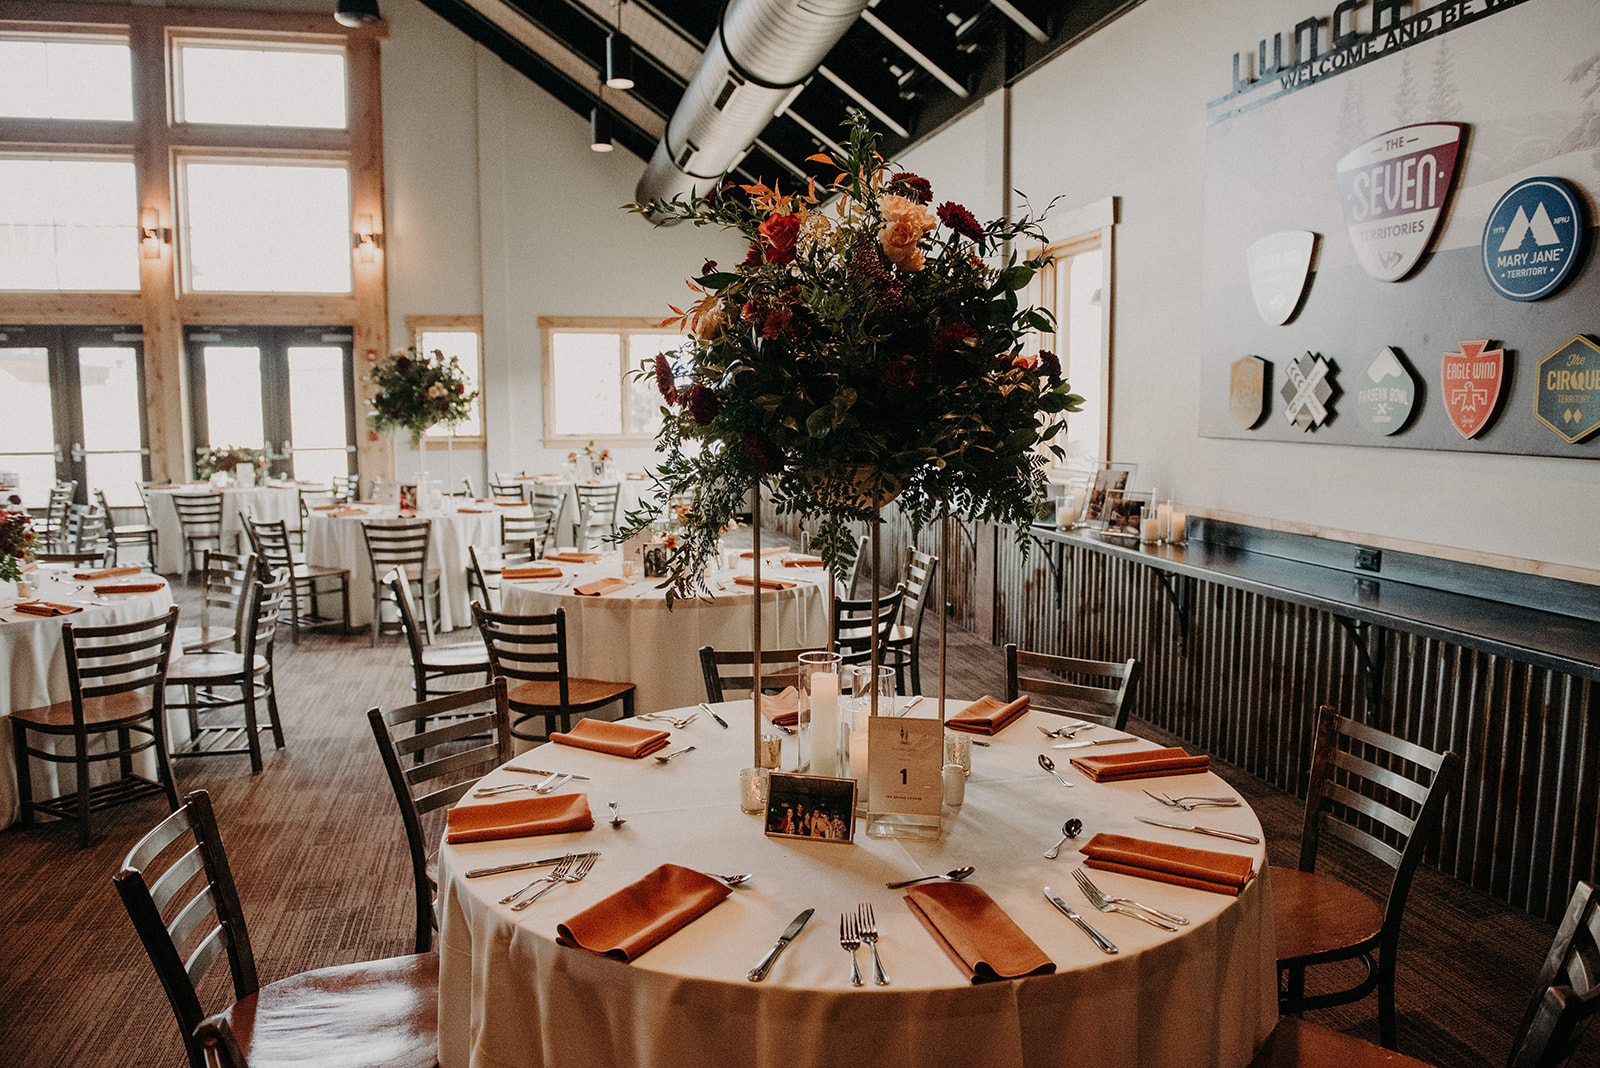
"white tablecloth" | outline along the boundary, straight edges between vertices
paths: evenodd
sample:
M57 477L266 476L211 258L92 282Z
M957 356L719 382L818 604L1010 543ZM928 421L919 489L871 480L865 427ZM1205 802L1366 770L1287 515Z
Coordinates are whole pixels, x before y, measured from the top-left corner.
M611 552L600 564L585 566L563 565L565 579L502 583L501 611L522 615L545 614L565 608L570 674L636 684L635 711L641 713L691 705L706 697L697 651L705 644L724 649L751 649L752 590L731 581L740 570L725 570L714 575L712 599L680 598L669 611L658 579L634 578L629 588L597 597L576 595L572 587L604 576L621 576L619 555ZM825 571L783 568L767 563L763 575L797 583L792 589L763 591L763 648L823 647L828 637ZM745 560L741 573L750 574L750 563Z
M473 505L482 511L438 513L420 516L432 522L428 567L440 574L441 592L438 625L442 630L473 626L466 584L469 545L492 546L500 544L500 513L527 515L527 508L512 509ZM400 522L396 509L367 505L359 515L331 517L314 511L309 515L305 537L306 559L309 564L350 570L350 619L353 627L369 626L372 616L373 576L361 523L368 522L391 524Z
M17 613L10 608L16 602L9 583L5 584L6 596L0 599L0 665L5 671L0 683L0 718L8 721L0 723L0 826L8 826L18 819L19 807L12 733L9 717L12 711L38 707L70 699L65 660L62 623L89 626L130 623L160 615L174 602L166 584L158 592L96 596L90 587L78 591L69 571L41 568L32 573L36 598L57 603L82 603L84 610L70 615L46 618ZM44 761L31 761L34 796L41 799L72 789L73 772L70 766L48 766ZM168 737L180 731L183 739L188 737L187 721L180 715L169 714ZM140 754L140 773L153 777L155 770L152 754ZM148 577L108 579L103 583L153 581ZM57 779L64 775L66 787ZM87 603L98 598L103 604Z
M234 552L238 544L248 544L240 518L241 511L257 522L285 521L291 530L299 527L299 491L296 487L265 486L222 489L222 544L225 551ZM146 490L151 525L157 528L159 542L157 568L163 575L184 571L184 544L173 499L174 494L192 494L213 492L206 483L172 489Z
M524 476L515 480L527 487L528 496L536 489L547 493L559 492L564 500L556 518L556 540L562 545L575 545L580 509L576 486L580 484L588 486L602 486L617 485L619 489L616 519L618 529L629 512L635 510L654 485L648 480L625 478L618 481L557 479L549 476Z
M1068 767L1069 790L1038 768L1040 713L1028 713L975 753L964 804L935 842L866 837L859 820L854 844L764 837L761 818L738 809L737 769L752 762L749 702L717 705L731 730L702 716L672 739L700 747L665 766L550 744L516 757L515 765L580 772L597 825L588 832L440 847L441 1068L781 1065L785 1068L1068 1065L1197 1068L1246 1065L1277 1019L1275 954L1264 848L1141 825L1136 815L1170 816L1142 787L1208 795L1228 791L1211 773L1097 785ZM1054 862L1042 858L1068 815L1085 821L1081 841L1103 831L1251 856L1260 874L1238 898L1100 871L1092 874L1102 889L1188 916L1192 923L1171 934L1132 918L1089 910L1070 873L1082 858L1068 846ZM887 882L966 865L977 866L973 878L1058 966L1054 974L971 986ZM554 944L556 924L668 862L717 873L753 873L755 877L702 917L628 964ZM531 877L526 871L466 880L465 870L590 848L603 853L587 880L558 887L522 913L496 902ZM889 987L871 986L869 953L861 948L869 985L851 988L848 955L838 943L839 916L864 901L874 905ZM817 913L761 984L745 977L795 915L811 906ZM1042 896L1047 883L1121 949L1104 955ZM1260 836L1254 813L1245 807L1190 814L1185 820ZM628 824L615 830L605 820L610 800L618 800ZM484 783L533 780L497 770Z

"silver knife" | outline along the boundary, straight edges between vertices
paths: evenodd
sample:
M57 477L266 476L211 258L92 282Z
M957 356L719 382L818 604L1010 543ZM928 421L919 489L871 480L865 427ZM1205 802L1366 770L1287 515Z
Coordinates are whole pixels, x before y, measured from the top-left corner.
M1090 925L1058 896L1053 891L1048 885L1043 888L1046 897L1054 906L1085 932L1096 945L1107 954L1115 954L1119 952L1118 948Z
M559 856L531 861L510 864L493 867L470 869L465 874L465 878L475 878L507 872L555 865L565 858ZM596 851L593 855L597 857L601 855ZM576 860L587 854L580 854Z
M801 931L813 914L814 909L808 908L798 915L784 931L772 948L766 955L748 974L747 978L754 983L764 979L780 953Z
M1138 739L1134 736L1125 736L1102 739L1078 741L1056 744L1051 748L1060 749L1073 749L1089 747L1099 745L1130 742Z
M558 775L567 775L568 779L583 781L590 781L590 777L576 774L555 772L545 770L525 768L506 764L501 770L551 777Z
M1186 825L1149 818L1140 816L1136 818L1143 822L1153 825L1173 829L1198 833L1251 844L1261 844L1258 837L1195 825Z

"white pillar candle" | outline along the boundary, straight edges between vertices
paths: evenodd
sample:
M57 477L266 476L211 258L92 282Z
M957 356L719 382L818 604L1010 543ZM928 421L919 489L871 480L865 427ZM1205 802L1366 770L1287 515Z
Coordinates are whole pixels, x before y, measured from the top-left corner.
M1158 537L1162 540L1168 540L1171 536L1172 504L1168 501L1157 505Z
M1077 523L1082 516L1085 502L1085 491L1081 489L1075 489L1066 503L1067 512L1061 525L1069 528Z
M812 741L811 770L813 774L824 776L838 776L839 696L838 675L819 671L810 677L811 737Z
M1140 542L1148 544L1153 544L1159 541L1159 521L1157 517L1152 515L1146 515L1141 519L1140 534Z
M849 765L849 777L858 780L858 791L864 791L868 774L868 737L865 731L850 734L848 743Z
M1186 531L1187 513L1174 510L1171 514L1171 532L1168 539L1175 543L1184 543L1186 539Z

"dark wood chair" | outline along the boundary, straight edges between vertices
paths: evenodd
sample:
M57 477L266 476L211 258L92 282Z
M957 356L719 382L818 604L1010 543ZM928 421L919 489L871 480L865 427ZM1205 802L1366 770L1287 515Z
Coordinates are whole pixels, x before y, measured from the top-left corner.
M265 567L272 571L289 575L288 614L292 642L298 643L301 629L336 628L342 634L350 630L350 573L348 569L305 564L292 549L289 529L284 521L260 522L241 516L252 545ZM342 609L339 616L323 616L319 601L326 596L336 596ZM308 608L302 612L302 598Z
M167 675L179 610L174 606L160 616L132 623L97 626L62 625L70 699L45 706L15 710L10 714L22 825L32 825L36 812L77 821L80 848L91 844L91 812L154 795L165 796L170 810L178 808L179 800L167 750L163 683ZM76 790L44 800L34 798L29 758L74 766ZM151 749L156 760L156 779L148 779L132 770L133 755ZM70 753L30 745L30 734L72 739ZM91 767L103 766L114 760L119 774L109 781L91 787ZM109 740L104 749L90 752L90 738Z
M717 703L750 693L754 684L754 657L751 649L718 650L711 646L704 646L698 649L708 703ZM798 686L798 659L800 654L818 650L801 648L762 650L761 688L763 693L776 692L788 686Z
M246 604L252 584L260 578L256 553L232 554L206 549L203 558L199 624L180 627L177 634L177 647L182 652L203 652L237 648L238 636L242 629Z
M94 493L98 506L106 517L109 557L112 567L119 564L121 550L125 548L140 548L144 553L150 571L157 571L158 547L158 529L149 523L147 512L144 523L116 524L112 519L112 510L102 489L96 489ZM137 509L142 512L144 508L142 503Z
M439 833L425 834L422 821L427 814L448 808L465 795L484 774L509 761L513 757L505 679L499 678L486 686L460 691L385 712L374 706L367 715L403 819L415 885L417 953L430 951L437 920L435 901L437 881L429 844L439 841ZM426 759L429 750L441 752L432 759Z
M224 499L222 493L174 493L171 498L178 520L183 551L183 567L185 586L189 583L197 553L209 547L221 552L223 548L221 531Z
M843 664L865 664L870 662L873 637L873 607L871 599L848 600L835 598L832 625L834 649L841 654ZM890 635L901 608L905 593L904 586L899 586L893 592L879 596L876 628L880 665L889 663L886 656Z
M443 645L424 645L417 625L410 587L397 568L383 577L395 601L409 649L413 673L414 691L418 702L426 701L430 695L430 684L445 678L479 674L489 678L491 667L487 650L481 640Z
M430 571L428 564L431 535L431 520L365 522L361 524L368 551L373 592L371 643L375 647L384 628L381 610L388 591L382 577L396 567L415 585L421 600L424 641L430 642L436 629L437 612L432 607L440 595L440 577L436 569Z
M235 1000L214 1018L208 1035L226 1027L235 1064L266 1068L294 1065L387 1068L436 1068L438 1049L438 956L429 953L337 966L297 974L263 986L259 981L251 942L228 861L207 794L197 790L183 797L183 805L136 844L112 880L168 997L192 1068L207 1066L205 1041L195 1035L206 1016L198 992L216 962L227 960Z
M1298 868L1271 868L1278 965L1285 981L1280 992L1280 1011L1289 1014L1355 1002L1378 992L1380 1041L1386 1048L1395 1049L1396 1029L1394 994L1396 954L1406 901L1418 865L1437 834L1446 800L1460 777L1460 758L1452 752L1439 754L1338 714L1334 706L1324 706L1318 714ZM1315 871L1319 846L1324 835L1355 846L1394 870L1383 905L1337 877ZM1306 993L1307 969L1344 960L1359 962L1365 971L1358 983L1330 992Z
M1031 709L1093 721L1123 732L1135 702L1142 666L1136 659L1118 662L1088 660L1019 650L1015 644L1006 644L1005 649L1007 679L1006 701L1010 702L1025 694L1029 696Z
M501 515L501 541L506 544L519 543L530 544L535 557L542 557L549 548L551 539L555 532L556 512L549 509L535 509L529 516L522 516L506 514Z
M489 491L492 497L506 499L516 498L526 500L522 482L515 480L515 475L510 479L490 479L488 483Z
M475 602L471 609L488 651L494 677L508 679L508 702L516 718L510 730L515 737L543 742L558 720L561 731L570 730L574 714L581 717L613 703L620 703L622 719L633 716L635 684L569 676L564 609L548 615L519 616L490 612ZM535 717L544 718L545 734L525 734L517 729Z
M505 567L527 566L534 562L539 554L532 541L512 542L493 547L468 546L469 558L467 582L469 600L474 598L475 589L481 601L494 610L498 610L501 575Z
M897 689L900 694L923 693L920 669L920 643L921 631L930 599L937 600L936 586L939 558L911 547L908 551L905 575L902 585L905 591L901 617L892 628L887 638L887 655L883 661L896 669Z

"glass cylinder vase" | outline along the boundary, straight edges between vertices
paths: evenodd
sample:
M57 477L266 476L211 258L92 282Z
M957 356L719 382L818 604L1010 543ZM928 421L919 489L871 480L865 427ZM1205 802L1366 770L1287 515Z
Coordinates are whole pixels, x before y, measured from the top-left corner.
M822 651L800 653L798 671L799 705L798 714L799 770L811 774L832 776L839 775L838 736L840 718L840 684L839 669L842 662L841 654Z

